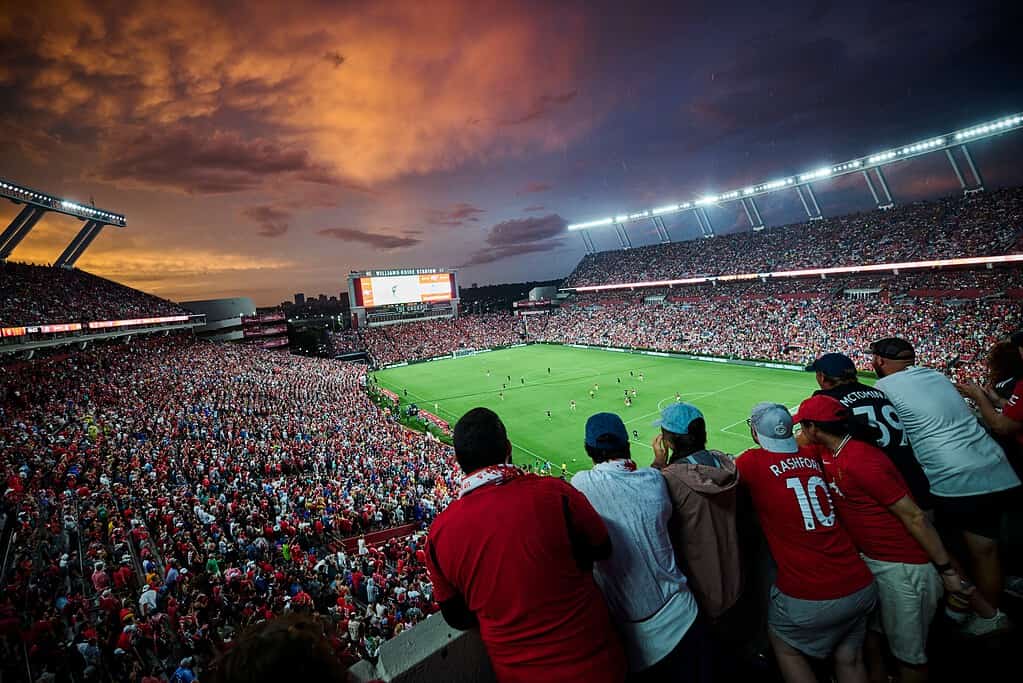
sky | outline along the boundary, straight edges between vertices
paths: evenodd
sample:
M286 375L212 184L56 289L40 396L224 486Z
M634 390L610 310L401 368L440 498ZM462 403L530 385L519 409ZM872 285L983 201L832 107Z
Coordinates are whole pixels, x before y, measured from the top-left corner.
M866 154L1023 110L1023 60L1018 49L1019 2L650 2L466 0L350 0L105 2L0 0L0 125L5 132L0 177L127 215L127 228L107 227L78 263L81 268L175 300L251 295L259 305L273 305L299 292L337 294L350 270L409 266L458 267L463 286L566 276L584 254L583 241L565 225L691 199ZM942 156L891 166L888 176L898 202L953 192L958 183ZM47 215L12 255L15 260L50 264L81 226L68 216ZM1023 132L972 146L988 185L1019 184ZM871 200L861 180L852 177L819 183L817 190L825 215L869 209ZM770 225L801 220L798 198L776 194L761 202L763 216ZM749 229L735 204L710 210L717 232ZM694 238L699 228L690 214L669 223L672 239ZM635 244L656 240L652 225L629 226ZM598 248L615 247L613 231L593 230ZM4 201L0 221L12 219L19 207Z

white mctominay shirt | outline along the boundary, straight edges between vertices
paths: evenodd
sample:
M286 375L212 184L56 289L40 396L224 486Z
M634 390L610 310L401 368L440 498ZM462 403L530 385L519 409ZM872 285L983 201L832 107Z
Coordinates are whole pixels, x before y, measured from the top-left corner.
M696 619L698 608L685 576L677 564L667 526L673 509L664 478L659 471L649 468L630 471L621 466L625 461L597 463L592 470L579 472L572 477L571 484L583 493L607 526L612 546L610 559L594 563L594 577L606 599L613 619L623 638L631 672L637 672L656 664L674 649Z
M999 444L986 432L949 379L936 370L914 366L877 380L875 386L886 394L894 406L916 457L929 481L931 492L936 496L955 497L978 495L1002 491L1021 485Z

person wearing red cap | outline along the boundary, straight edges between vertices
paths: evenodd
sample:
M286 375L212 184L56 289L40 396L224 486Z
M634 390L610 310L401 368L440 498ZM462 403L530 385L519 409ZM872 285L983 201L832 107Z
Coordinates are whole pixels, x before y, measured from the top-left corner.
M891 460L876 445L876 426L856 417L836 399L826 395L816 395L802 402L793 419L802 426L802 434L808 443L818 445L826 477L840 521L849 533L876 581L880 608L871 623L871 634L882 633L887 636L889 647L898 664L900 681L923 681L928 677L926 647L929 628L942 595L942 588L965 596L973 592L954 568L951 558L925 514L915 502L903 478ZM884 678L882 648L879 639L868 637L868 664L874 681Z

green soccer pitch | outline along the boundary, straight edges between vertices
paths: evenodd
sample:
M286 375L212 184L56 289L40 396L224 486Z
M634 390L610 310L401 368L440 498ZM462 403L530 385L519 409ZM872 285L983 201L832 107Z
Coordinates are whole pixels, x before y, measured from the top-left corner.
M754 445L745 422L752 406L761 401L773 401L793 408L818 388L812 373L763 368L550 345L533 345L382 370L375 373L378 384L399 394L403 404L411 402L453 423L469 409L483 405L495 411L503 420L514 448L513 461L519 465L546 459L559 471L563 462L571 473L591 466L583 447L585 421L593 413L605 411L620 414L630 432L633 456L638 465L648 465L652 459L651 441L660 429L650 424L659 417L659 410L675 400L676 392L702 410L707 422L709 447L736 454ZM631 407L624 406L625 389L638 391ZM595 383L599 387L591 400L589 393ZM574 413L570 408L571 399L578 405ZM502 383L508 385L501 400Z

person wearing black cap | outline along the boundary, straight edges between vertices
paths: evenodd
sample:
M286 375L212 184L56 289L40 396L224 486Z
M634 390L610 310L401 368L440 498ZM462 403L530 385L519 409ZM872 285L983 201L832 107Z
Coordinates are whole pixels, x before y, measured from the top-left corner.
M812 394L829 396L837 400L854 414L866 418L878 431L877 445L896 466L909 488L917 505L926 510L932 508L928 480L914 455L901 421L892 403L882 391L859 381L854 362L846 355L839 353L829 353L823 355L804 369L816 373L816 379L820 389Z
M594 576L606 599L614 622L622 636L631 672L636 680L648 681L675 680L709 681L711 677L705 627L697 619L698 605L676 560L667 528L673 509L667 486L659 471L651 468L638 468L632 460L627 430L620 417L612 413L597 413L587 420L585 431L585 450L594 463L592 470L576 473L571 482L587 499L603 520L609 532L612 550L610 558L595 563Z
M915 455L928 479L939 526L962 534L969 557L968 569L980 594L995 609L992 616L973 615L962 628L967 634L980 635L1007 628L1009 619L998 609L1004 580L997 544L1008 497L1021 485L1002 449L979 423L950 380L937 370L916 366L913 346L904 339L890 338L876 341L870 347L874 367L880 378L875 386L891 400L904 427Z

